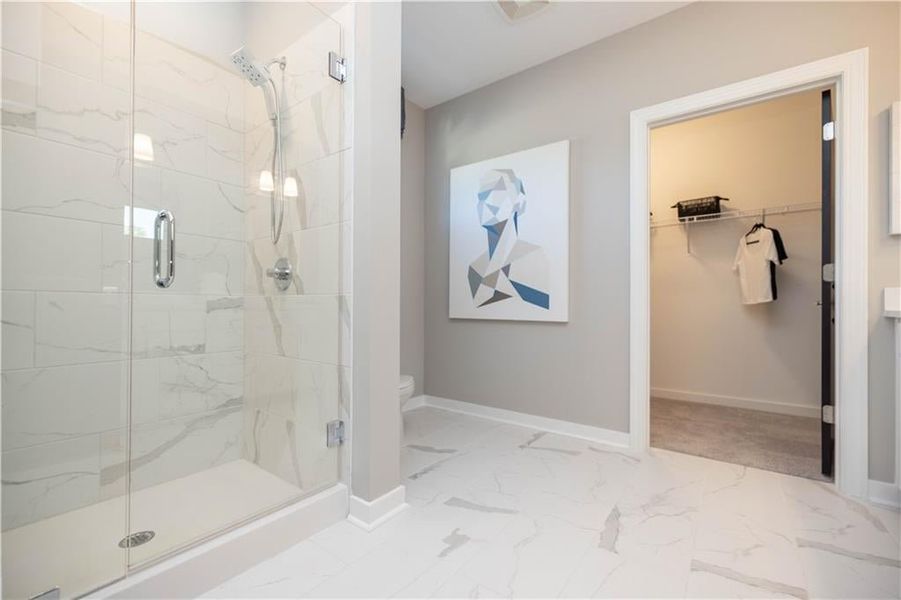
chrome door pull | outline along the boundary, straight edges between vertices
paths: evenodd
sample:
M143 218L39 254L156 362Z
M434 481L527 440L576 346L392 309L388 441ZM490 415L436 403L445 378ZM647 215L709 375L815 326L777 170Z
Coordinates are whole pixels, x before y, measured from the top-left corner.
M157 287L163 288L167 288L171 286L174 280L175 272L175 231L174 218L171 212L167 210L160 210L155 218L154 225L154 254L153 258L154 280ZM167 246L166 275L164 276L162 272L161 243L162 245L162 227L164 221L167 226Z

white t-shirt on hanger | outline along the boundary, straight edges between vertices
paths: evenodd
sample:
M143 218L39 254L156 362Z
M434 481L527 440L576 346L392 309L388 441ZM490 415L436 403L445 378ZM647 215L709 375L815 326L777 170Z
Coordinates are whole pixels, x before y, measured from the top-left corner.
M771 230L762 227L750 235L745 235L740 239L732 270L738 271L739 276L742 300L743 304L755 304L773 301L773 297L770 272L770 262L778 264L778 253Z

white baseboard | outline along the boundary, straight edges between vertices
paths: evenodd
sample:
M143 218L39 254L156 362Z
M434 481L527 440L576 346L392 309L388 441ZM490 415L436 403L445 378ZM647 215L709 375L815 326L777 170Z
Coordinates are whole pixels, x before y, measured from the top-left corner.
M404 407L404 412L425 406L426 404L426 396L421 394L410 398L407 402Z
M699 403L754 410L787 415L818 418L820 414L820 408L816 406L808 406L742 397L717 395L686 391L661 388L651 388L651 397Z
M409 506L405 501L405 487L400 485L373 501L367 501L356 496L351 496L349 500L349 512L347 520L356 525L368 531L372 531L404 510Z
M868 493L871 502L896 509L901 508L901 488L896 484L873 480L869 480Z
M519 412L428 395L424 395L424 405L470 415L486 419L550 432L614 446L629 447L629 433L613 430Z
M348 510L348 488L342 484L337 484L331 488L225 533L211 540L128 576L124 579L89 594L86 598L196 598L235 575L281 552L327 527L344 519Z

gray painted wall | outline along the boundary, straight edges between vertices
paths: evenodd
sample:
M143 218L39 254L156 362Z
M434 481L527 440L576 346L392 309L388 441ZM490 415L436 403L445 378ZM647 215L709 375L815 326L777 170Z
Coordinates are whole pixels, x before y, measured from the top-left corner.
M894 421L893 346L891 325L881 317L881 288L899 283L899 239L888 236L888 109L899 93L899 5L894 3L697 3L436 107L426 112L426 393L623 431L628 431L628 241L629 112L635 109L866 46L870 47L870 386L870 477L889 482L893 476ZM449 168L562 139L571 139L571 318L568 324L450 321L447 316L448 238L448 176Z
M414 376L416 388L415 394L421 394L423 389L424 361L424 312L425 270L424 255L425 191L424 186L425 154L425 117L423 109L411 102L406 101L406 129L401 145L402 152L401 165L401 275L400 372Z

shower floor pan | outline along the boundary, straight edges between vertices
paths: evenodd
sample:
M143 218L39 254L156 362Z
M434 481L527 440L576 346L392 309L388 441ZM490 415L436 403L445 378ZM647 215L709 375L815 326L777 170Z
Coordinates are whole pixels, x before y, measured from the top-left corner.
M4 598L26 598L58 586L64 598L84 594L123 575L128 553L118 545L125 535L125 497L118 497L4 532L2 537L4 564ZM178 479L137 491L132 496L130 533L152 530L155 534L150 541L130 549L130 564L137 565L161 556L270 508L287 503L301 496L303 491L246 460L236 460Z

